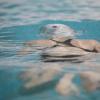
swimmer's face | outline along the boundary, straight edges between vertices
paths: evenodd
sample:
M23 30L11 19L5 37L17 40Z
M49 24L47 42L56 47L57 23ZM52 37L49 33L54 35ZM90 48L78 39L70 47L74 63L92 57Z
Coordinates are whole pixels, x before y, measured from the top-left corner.
M41 34L47 36L51 38L56 37L68 37L73 38L75 35L75 31L69 27L65 25L61 24L50 24L43 26L40 31L40 33L43 33Z

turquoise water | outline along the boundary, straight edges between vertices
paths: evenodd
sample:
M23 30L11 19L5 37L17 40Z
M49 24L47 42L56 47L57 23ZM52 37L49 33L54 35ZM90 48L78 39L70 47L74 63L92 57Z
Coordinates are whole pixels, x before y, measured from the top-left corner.
M81 2L80 0L74 0L76 1L70 0L49 0L22 0L24 1L18 0L0 0L0 100L52 100L83 100L100 100L100 91L96 91L93 93L87 93L83 91L85 90L81 90L80 95L76 95L62 96L57 93L54 88L59 79L61 78L63 74L67 72L67 70L54 80L49 83L45 84L42 86L37 88L33 91L29 91L24 93L22 87L24 83L23 82L19 77L21 73L25 70L27 71L31 65L32 66L35 62L35 65L37 60L36 56L38 55L30 54L26 56L20 56L16 54L23 48L23 43L32 40L42 39L43 37L39 35L39 29L44 25L52 23L58 23L67 25L74 29L75 31L79 33L76 37L76 38L87 39L94 39L100 41L100 5L99 0L89 0L85 0ZM76 84L80 83L80 79L77 75ZM100 55L97 60L100 62ZM80 66L78 65L71 65L74 66Z

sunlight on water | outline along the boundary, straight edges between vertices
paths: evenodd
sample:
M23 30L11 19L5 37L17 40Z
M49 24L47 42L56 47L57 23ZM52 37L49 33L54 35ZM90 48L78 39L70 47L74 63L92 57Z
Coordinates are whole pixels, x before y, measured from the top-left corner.
M39 100L52 100L50 99L57 100L93 100L99 100L100 98L99 93L100 95L100 82L95 84L99 86L93 88L99 88L94 91L90 93L90 92L86 91L81 85L81 79L80 74L81 72L90 71L94 71L96 74L97 80L93 75L94 84L99 78L100 68L100 54L93 53L86 56L81 57L77 58L81 60L86 60L86 62L80 63L58 62L43 62L41 58L41 51L40 51L36 49L41 47L32 46L30 53L26 55L20 55L19 53L24 47L25 49L25 44L27 41L34 40L44 39L45 37L41 35L40 34L40 29L43 25L54 23L52 24L58 23L67 25L74 29L78 34L75 38L84 39L94 39L100 41L100 1L98 0L86 0L82 1L78 0L54 0L17 0L0 0L0 100L34 100L32 99ZM60 81L63 82L64 78L67 80L67 84L69 88L65 91L67 95L61 95L65 93L60 91L59 90L59 85ZM74 76L75 76L72 83L69 79ZM65 76L67 72L68 76ZM71 94L68 94L70 90Z

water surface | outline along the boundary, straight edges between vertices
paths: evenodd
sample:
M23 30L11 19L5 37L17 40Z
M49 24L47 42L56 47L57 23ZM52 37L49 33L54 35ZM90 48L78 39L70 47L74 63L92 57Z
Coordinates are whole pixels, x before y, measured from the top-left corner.
M25 71L29 70L33 65L37 65L35 66L40 72L43 67L38 59L38 54L33 53L23 56L18 55L18 53L24 45L22 44L24 43L31 40L33 40L41 39L45 38L39 35L39 30L41 26L51 23L58 23L67 25L74 29L76 29L74 30L80 34L76 36L76 38L85 39L94 39L100 41L100 1L98 0L86 0L82 1L78 0L72 1L74 0L49 0L22 0L24 1L18 0L0 0L0 100L52 100L50 99L57 100L67 100L65 99L72 100L99 100L100 98L99 93L100 95L100 91L96 91L93 93L88 94L82 90L81 91L80 95L62 96L57 93L54 88L59 79L66 73L71 72L79 71L80 70L75 67L81 68L83 70L89 70L88 66L75 64L68 65L66 62L63 66L67 66L67 69L62 70L60 75L48 84L42 86L42 88L37 88L35 91L27 93L23 93L21 89L23 84L23 80L20 80L19 75L24 71ZM95 65L96 62L99 66L100 59L100 55L96 55L93 59L94 62L90 61ZM75 83L79 84L80 80L78 75L77 77L77 82ZM98 66L94 66L93 70L98 70Z

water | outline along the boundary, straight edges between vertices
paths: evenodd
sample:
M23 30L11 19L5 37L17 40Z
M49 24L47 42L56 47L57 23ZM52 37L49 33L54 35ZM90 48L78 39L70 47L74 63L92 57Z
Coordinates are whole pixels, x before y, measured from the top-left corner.
M29 91L27 92L23 90L23 84L24 84L20 77L21 73L22 73L31 69L34 68L34 71L39 73L44 70L42 69L49 68L52 66L57 66L56 68L59 70L59 65L63 64L45 65L40 62L38 63L37 64L38 54L34 54L34 53L23 56L17 54L23 47L23 43L27 42L27 41L40 39L44 38L39 35L39 30L41 26L51 23L56 23L65 24L69 26L79 33L79 35L75 38L88 39L94 39L100 41L100 1L98 0L86 0L82 1L78 0L54 0L23 0L0 0L0 100L52 100L50 99L57 100L67 100L65 99L72 100L99 100L100 98L99 93L100 95L100 91L94 91L94 93L88 93L81 89L81 91L79 95L74 95L76 94L64 96L60 95L55 91L55 87L59 80L65 73L78 71L78 69L76 69L76 65L79 68L86 68L86 66L84 65L73 64L69 65L65 63L65 64L62 65L67 67L67 69L63 69L59 75L55 75L54 79L50 82L42 86L35 89L35 91ZM95 65L95 63L100 64L100 55L96 55L93 60L95 62L90 62ZM78 75L76 81L77 85L80 84L80 79ZM98 67L94 66L96 67L92 69L98 71ZM84 70L88 70L88 68L86 69L81 69Z

